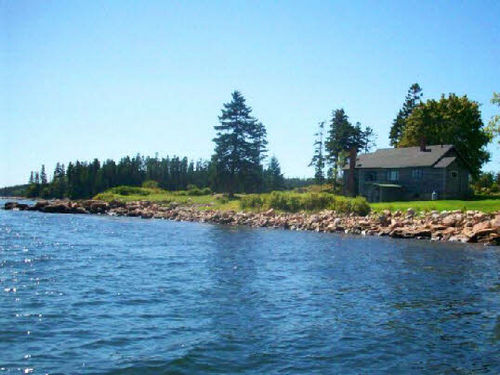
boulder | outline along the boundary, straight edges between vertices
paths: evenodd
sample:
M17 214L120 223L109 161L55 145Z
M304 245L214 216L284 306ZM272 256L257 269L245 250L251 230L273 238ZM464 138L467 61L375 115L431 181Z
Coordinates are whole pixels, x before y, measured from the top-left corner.
M17 202L6 202L4 206L4 209L7 210L11 210L15 208L17 206Z
M387 216L383 213L379 215L378 214L377 220L378 224L379 224L384 227L388 226L391 222L391 220L389 216Z
M41 201L37 201L34 206L35 209L40 210L40 209L45 207L50 204L49 203L47 200L39 200Z
M50 213L71 213L72 209L71 208L67 202L61 202L56 201L41 208L42 213L43 212Z

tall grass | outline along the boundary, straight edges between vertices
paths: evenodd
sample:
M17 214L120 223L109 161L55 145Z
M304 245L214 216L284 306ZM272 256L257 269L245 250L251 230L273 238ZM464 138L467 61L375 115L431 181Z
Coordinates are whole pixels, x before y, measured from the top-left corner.
M370 206L364 197L350 198L327 193L307 193L285 192L275 192L267 194L253 194L242 196L240 202L241 209L255 209L260 210L273 209L290 212L307 211L315 211L327 209L346 214L351 213L364 216L370 212Z

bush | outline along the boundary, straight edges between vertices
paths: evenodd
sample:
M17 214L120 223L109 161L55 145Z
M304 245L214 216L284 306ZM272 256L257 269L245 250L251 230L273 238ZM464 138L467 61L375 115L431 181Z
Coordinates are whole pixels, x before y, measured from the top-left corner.
M107 191L116 194L125 196L132 195L139 195L146 196L150 194L151 192L145 188L129 186L120 186L112 188Z
M250 195L246 195L241 198L240 203L241 208L246 209L253 208L262 209L263 207L264 202L260 195L256 194L248 194Z
M364 197L349 198L328 193L314 193L276 192L276 191L269 194L254 194L241 197L240 205L242 209L247 209L251 208L260 210L273 208L282 211L295 212L303 210L308 211L317 211L325 209L333 210L337 212L346 214L353 213L364 216L370 212L370 206Z
M159 183L157 181L153 180L147 180L142 183L142 187L146 188L157 189L159 188Z
M186 195L192 196L196 196L209 195L212 193L211 189L208 187L203 188L201 189L199 188L195 185L188 185L188 190L186 191Z

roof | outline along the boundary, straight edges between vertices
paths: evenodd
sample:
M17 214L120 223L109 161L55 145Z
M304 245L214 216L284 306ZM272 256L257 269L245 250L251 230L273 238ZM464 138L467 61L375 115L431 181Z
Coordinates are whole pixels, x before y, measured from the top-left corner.
M434 168L445 168L447 167L456 160L456 157L454 156L452 157L444 157L440 160L434 165Z
M362 154L357 156L355 169L382 168L396 168L419 167L430 167L435 165L441 158L448 159L442 157L455 146L452 145L434 145L426 147L426 151L421 151L419 147L395 148L380 149L372 153ZM349 169L348 164L343 169ZM448 166L452 161L447 160Z

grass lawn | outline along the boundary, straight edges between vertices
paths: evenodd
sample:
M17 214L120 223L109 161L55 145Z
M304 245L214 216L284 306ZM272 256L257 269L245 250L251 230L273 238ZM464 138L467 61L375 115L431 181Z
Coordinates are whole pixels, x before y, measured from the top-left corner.
M237 211L241 210L240 201L242 197L260 197L264 198L270 194L252 195L248 196L242 195L236 195L231 201L226 197L220 194L190 195L190 191L168 191L156 188L124 187L116 187L108 190L95 196L94 198L107 201L116 200L129 202L130 201L148 201L166 204L174 202L187 205L196 205L198 209L204 210L208 209L225 210L232 210ZM445 210L449 211L456 210L477 210L485 212L491 212L500 211L500 198L490 196L482 199L470 200L449 200L427 201L395 202L370 203L371 210L376 211L389 210L394 211L399 210L406 211L409 207L417 211ZM291 196L305 196L309 193L296 193L286 192ZM245 209L247 211L254 211L259 209L250 207Z
M139 188L141 189L141 194L134 194L134 193L125 195L112 192L112 189L100 194L96 195L94 199L109 201L115 200L128 202L133 201L145 201L156 202L162 204L167 204L175 202L180 204L195 205L200 209L236 210L239 210L239 197L236 195L234 199L230 200L220 195L210 195L212 194L195 196L185 195L185 192L174 192L158 189Z
M446 211L459 210L477 210L485 212L491 212L500 211L500 199L485 199L481 200L448 200L426 201L396 202L391 202L371 203L370 206L375 211L389 210L393 211L400 210L404 211L410 208L412 208L417 211L427 211L436 210L441 211L448 210Z

